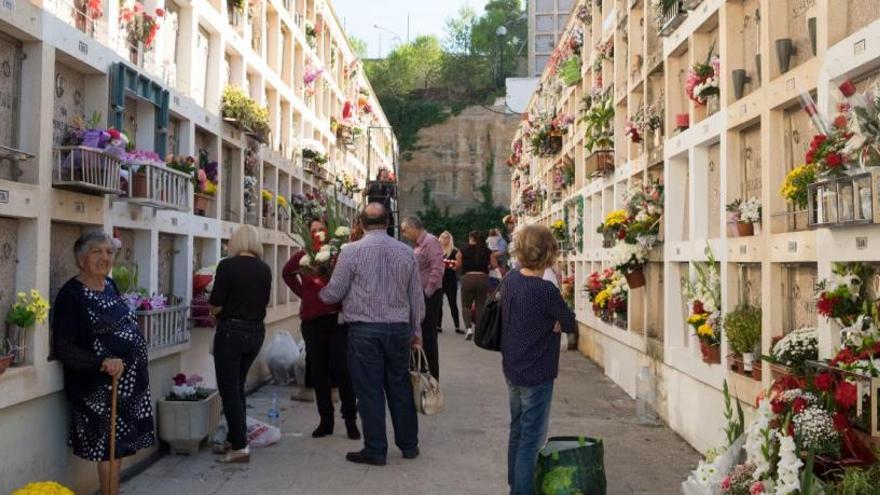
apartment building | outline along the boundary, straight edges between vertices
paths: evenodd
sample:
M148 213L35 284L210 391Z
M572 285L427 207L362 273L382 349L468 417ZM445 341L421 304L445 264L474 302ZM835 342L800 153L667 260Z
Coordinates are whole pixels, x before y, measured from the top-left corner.
M528 0L528 75L534 77L540 76L544 70L564 28L574 5L576 0Z
M108 0L5 0L0 7L0 222L0 307L5 315L17 292L37 289L51 301L63 283L77 272L72 255L73 241L84 231L101 227L122 241L118 263L137 273L137 287L169 297L166 309L139 313L150 348L151 387L154 401L168 393L175 373L198 373L214 386L210 342L214 331L189 318L205 304L193 300L193 272L221 260L227 239L236 226L246 222L257 227L275 277L267 324L267 344L275 330L298 331L298 301L279 278L280 269L295 249L288 205L307 195L340 183L338 195L350 214L360 206L359 188L382 167L394 168L397 149L392 131L329 2L320 0L158 0L117 2ZM14 342L24 347L13 366L0 375L0 492L6 493L30 480L55 479L83 494L97 489L94 465L75 459L66 446L66 415L61 368L50 352L51 329L47 322L26 331ZM123 130L143 161L135 168L98 150L69 145L68 139L81 117L92 121L85 127ZM189 175L163 165L167 154L194 158L193 162L213 168L213 187L194 184ZM248 380L260 384L268 375L260 362ZM157 452L143 452L133 462L144 462Z
M825 184L819 197L813 187L802 207L794 205L779 193L790 171L803 164L813 136L822 130L801 102L815 101L814 109L833 119L844 96L838 86L849 80L860 93L880 82L880 3L876 0L690 0L675 2L667 13L657 13L656 2L645 0L582 0L576 5L527 111L528 119L513 143L512 207L525 223L558 224L566 246L558 267L569 285L580 325L579 351L603 367L607 375L634 397L641 369L646 368L653 380L657 413L700 451L724 444L723 383L748 407L777 375L765 361L761 373L737 373L731 344L722 332L715 356L707 356L689 318L694 313L683 280L697 280L699 270L715 269L719 280L718 315L725 315L744 303L762 309L758 353L768 355L777 339L796 330L816 327L819 359L830 359L841 345L841 324L817 313L815 298L819 282L830 277L838 262L860 262L875 269L879 266L875 246L880 240L872 205L877 193L853 179L839 191ZM659 181L665 189L660 219L641 271L645 278L615 296L618 306L610 312L595 309L591 275L620 264L615 251L618 241L608 227L609 215L630 206L631 188ZM737 201L754 201L761 207L747 232L739 231L727 207ZM687 74L699 64L715 81L698 79L707 87L694 87ZM869 296L876 298L877 279L871 278Z

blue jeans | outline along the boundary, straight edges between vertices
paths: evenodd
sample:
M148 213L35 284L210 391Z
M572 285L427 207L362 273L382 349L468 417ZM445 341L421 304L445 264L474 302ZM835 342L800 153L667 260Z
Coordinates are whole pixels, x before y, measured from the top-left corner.
M511 495L530 495L534 493L534 470L539 450L545 443L548 430L554 382L552 379L533 387L519 387L508 382L511 417L508 451L508 483L511 489Z
M378 459L385 459L387 454L387 443L385 417L385 403L387 399L393 425L396 446L405 452L413 452L418 446L418 422L409 375L411 327L408 323L352 323L349 330L348 349L349 370L352 378L363 429L364 445L363 454Z

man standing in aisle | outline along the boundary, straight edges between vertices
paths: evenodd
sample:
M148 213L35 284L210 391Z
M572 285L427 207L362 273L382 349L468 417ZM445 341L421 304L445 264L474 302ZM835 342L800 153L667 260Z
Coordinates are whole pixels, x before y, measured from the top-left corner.
M342 302L343 319L350 325L348 360L363 427L364 447L361 451L347 453L346 458L350 462L380 466L386 464L387 446L385 418L385 403L387 399L395 435L395 443L407 460L418 456L418 422L409 375L410 348L421 347L421 322L424 315L424 299L415 255L409 247L387 235L387 214L383 205L371 202L361 215L361 223L367 234L361 240L350 244L341 251L329 283L318 295L327 304Z
M422 340L424 349L432 375L439 380L439 363L438 326L441 318L443 299L442 284L445 267L443 250L438 239L426 231L420 219L415 216L409 216L402 221L402 232L406 239L413 242L425 304L425 315L421 328Z

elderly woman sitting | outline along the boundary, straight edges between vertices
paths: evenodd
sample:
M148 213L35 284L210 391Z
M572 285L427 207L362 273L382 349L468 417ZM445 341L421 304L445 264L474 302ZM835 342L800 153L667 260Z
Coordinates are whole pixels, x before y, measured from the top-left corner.
M104 232L95 231L84 234L74 243L74 254L80 273L61 288L55 301L52 322L55 354L64 366L65 391L69 402L69 443L78 457L97 462L102 494L119 494L120 458L135 454L137 450L153 446L155 442L148 372L148 350L136 318L109 275L114 261L115 247L114 240ZM118 378L116 433L116 457L111 464L109 448L111 397L111 377Z

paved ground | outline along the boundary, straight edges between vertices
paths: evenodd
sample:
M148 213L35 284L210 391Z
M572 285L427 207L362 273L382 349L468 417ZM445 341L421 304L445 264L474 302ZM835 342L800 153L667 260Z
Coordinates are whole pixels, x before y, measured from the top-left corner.
M217 465L212 454L205 449L197 456L167 456L122 487L124 495L147 494L224 495L253 494L506 494L507 399L499 355L479 349L448 330L440 335L441 371L448 409L438 417L420 417L421 456L415 460L403 460L391 443L386 467L367 467L346 462L343 454L360 448L360 443L346 439L340 420L332 438L313 439L308 435L318 422L314 403L289 402L290 387L267 386L249 400L250 416L264 418L273 391L283 398L283 441L269 448L253 450L251 464L243 468ZM668 495L679 494L679 484L698 460L698 454L668 428L639 426L635 417L633 401L578 352L565 352L562 357L560 378L556 381L550 435L582 435L604 438L609 495L639 494Z

